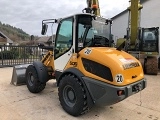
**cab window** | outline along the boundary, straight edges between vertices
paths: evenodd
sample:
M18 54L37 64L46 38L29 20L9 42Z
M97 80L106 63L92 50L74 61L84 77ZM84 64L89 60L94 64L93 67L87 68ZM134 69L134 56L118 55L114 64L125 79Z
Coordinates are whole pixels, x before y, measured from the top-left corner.
M56 58L62 55L68 51L68 49L69 51L72 45L72 42L73 38L72 40L73 32L73 18L68 18L63 20L62 20L60 24L59 24L57 36L55 42L55 48L57 52L55 52L55 58Z

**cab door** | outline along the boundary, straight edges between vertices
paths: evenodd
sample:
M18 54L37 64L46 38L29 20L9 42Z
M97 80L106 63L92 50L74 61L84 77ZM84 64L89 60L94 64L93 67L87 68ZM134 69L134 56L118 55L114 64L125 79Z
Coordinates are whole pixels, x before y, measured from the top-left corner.
M72 55L74 51L73 40L73 17L69 17L71 18L68 18L61 20L58 26L57 32L56 35L55 44L54 57L54 61L55 71L60 72L62 72L67 64Z

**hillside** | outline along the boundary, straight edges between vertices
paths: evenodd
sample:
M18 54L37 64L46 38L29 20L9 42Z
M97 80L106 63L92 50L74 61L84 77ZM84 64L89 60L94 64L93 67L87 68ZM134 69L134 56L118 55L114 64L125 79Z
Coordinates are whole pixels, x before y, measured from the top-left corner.
M12 40L15 42L24 41L30 40L30 35L25 32L21 29L19 28L17 28L13 26L6 24L0 22L0 31L1 31Z

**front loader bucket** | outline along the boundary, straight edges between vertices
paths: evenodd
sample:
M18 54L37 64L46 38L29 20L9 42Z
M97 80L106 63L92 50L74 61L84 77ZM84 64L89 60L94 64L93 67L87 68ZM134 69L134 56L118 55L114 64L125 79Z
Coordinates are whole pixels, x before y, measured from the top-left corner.
M13 67L13 70L11 84L12 84L16 86L22 85L26 84L26 81L25 78L26 80L25 76L26 68L31 64L24 64L22 65L17 65Z

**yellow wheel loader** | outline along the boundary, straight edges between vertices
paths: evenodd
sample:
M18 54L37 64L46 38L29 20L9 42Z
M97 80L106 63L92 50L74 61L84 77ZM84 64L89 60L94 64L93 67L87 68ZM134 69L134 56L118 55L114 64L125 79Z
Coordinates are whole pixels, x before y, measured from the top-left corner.
M78 14L61 19L50 19L42 21L42 35L46 32L48 23L58 23L54 47L39 46L48 50L48 53L43 57L41 61L36 61L26 67L25 77L27 86L30 92L35 93L41 92L45 87L47 81L51 79L55 79L57 83L59 100L62 107L66 112L74 116L78 116L87 112L94 105L98 105L102 106L111 105L117 103L134 94L142 90L146 87L146 82L141 64L138 60L131 55L121 50L121 48L113 48L109 47L111 42L110 43L111 27L111 21L104 18L98 17L93 14L88 13Z

